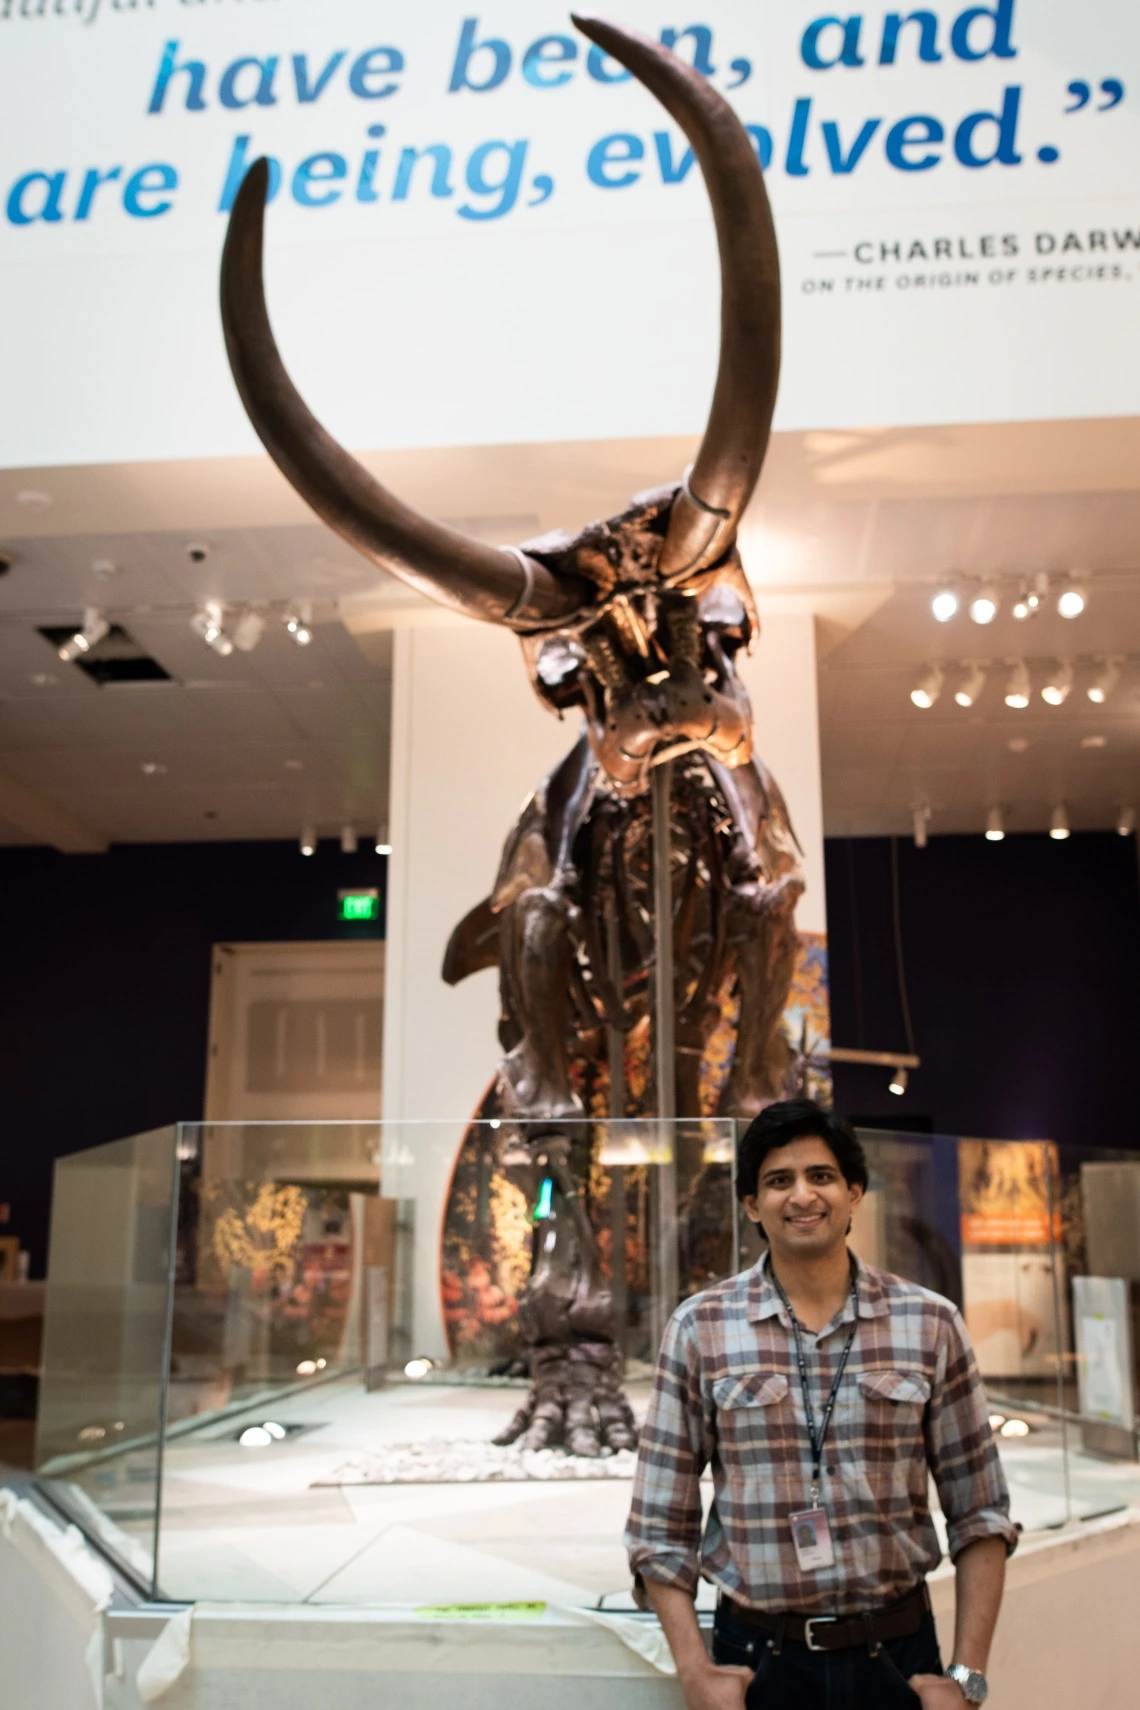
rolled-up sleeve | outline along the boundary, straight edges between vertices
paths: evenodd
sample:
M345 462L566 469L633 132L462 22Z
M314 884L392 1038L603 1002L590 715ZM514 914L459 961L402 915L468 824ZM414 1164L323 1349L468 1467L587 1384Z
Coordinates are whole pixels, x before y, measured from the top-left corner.
M634 1576L673 1585L695 1594L699 1578L699 1553L702 1514L699 1481L708 1457L700 1392L698 1348L692 1320L683 1306L669 1322L658 1358L646 1421L642 1431L625 1542Z
M1019 1535L1011 1520L1009 1493L990 1422L987 1398L967 1330L959 1312L949 1317L939 1346L934 1386L927 1414L927 1454L947 1525L950 1559L955 1560L970 1543L995 1535L1004 1539L1009 1554L1015 1549Z

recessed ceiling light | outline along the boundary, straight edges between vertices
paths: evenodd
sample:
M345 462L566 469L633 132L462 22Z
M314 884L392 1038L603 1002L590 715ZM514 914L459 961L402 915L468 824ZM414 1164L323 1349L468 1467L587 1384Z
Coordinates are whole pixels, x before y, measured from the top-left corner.
M959 597L955 590L945 586L936 592L931 603L932 616L940 623L950 622L957 613L959 608Z
M1067 840L1070 836L1070 828L1066 811L1063 805L1059 805L1053 809L1049 834L1052 839L1059 841Z
M996 842L1004 840L1005 834L1002 811L999 806L993 806L988 811L984 835L987 841Z
M1120 836L1127 836L1132 834L1136 826L1136 813L1135 808L1128 806L1120 809L1117 819L1116 830Z
M1030 746L1030 740L1024 737L1013 737L1008 740L1007 747L1011 752L1019 754L1024 753Z
M93 575L101 580L109 580L117 574L118 567L113 560L103 558L93 561L92 570Z
M144 774L148 776L159 776L167 774L168 769L166 765L160 762L154 761L146 761L141 764L141 769Z
M35 489L24 489L16 493L16 503L29 509L36 510L45 510L51 507L54 502L53 496L43 490Z
M40 688L50 686L57 684L59 680L57 676L50 672L36 672L31 674L30 679L33 685Z
M1097 735L1087 736L1081 739L1080 746L1084 749L1104 749L1107 745L1107 738L1103 735Z
M304 764L303 760L295 758L289 758L284 763L285 769L292 771L299 771L303 770Z

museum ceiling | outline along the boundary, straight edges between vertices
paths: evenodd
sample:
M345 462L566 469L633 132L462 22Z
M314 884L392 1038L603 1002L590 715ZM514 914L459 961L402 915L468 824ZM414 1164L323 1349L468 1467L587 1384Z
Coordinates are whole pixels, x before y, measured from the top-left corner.
M762 611L810 610L817 619L825 818L829 834L909 832L915 808L929 808L931 831L980 831L995 806L1009 830L1044 829L1062 804L1074 828L1111 826L1140 792L1140 422L1124 421L778 435L740 542ZM386 811L391 629L417 619L416 597L373 572L309 515L263 458L190 464L0 472L0 548L12 564L0 578L0 843L48 842L75 849L115 842L295 837L305 822L372 835ZM497 544L588 520L685 467L693 442L676 440L405 451L365 458L410 503ZM92 607L114 628L76 661L61 661L57 649ZM1071 621L1056 615L1056 595L1074 573L1087 588L1087 610ZM930 599L943 583L959 589L964 609L946 624L934 620ZM964 605L992 582L1000 609L990 625L972 623ZM1029 666L1029 706L1010 708L1006 695L1019 661ZM219 602L232 651L210 643L210 602ZM1017 595L1040 587L1041 607L1025 621L1011 615ZM1103 703L1087 697L1108 662L1119 670ZM1051 705L1040 694L1069 665L1072 685ZM933 706L912 702L935 666Z

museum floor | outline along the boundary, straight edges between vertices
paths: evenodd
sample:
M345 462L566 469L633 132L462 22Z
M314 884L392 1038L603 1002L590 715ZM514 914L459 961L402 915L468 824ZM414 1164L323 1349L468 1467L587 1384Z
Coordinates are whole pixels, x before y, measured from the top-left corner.
M627 1478L355 1485L326 1483L383 1446L453 1438L485 1444L522 1400L516 1389L401 1385L370 1394L347 1377L174 1439L167 1446L162 1513L160 1580L165 1596L178 1600L422 1606L519 1601L629 1608L629 1580L620 1539L631 1488ZM1061 1525L1067 1517L1059 1439L1044 1421L1029 1439L1000 1443L1015 1514L1027 1533ZM1087 1518L1140 1500L1140 1467L1083 1456L1070 1441L1069 1478L1073 1517ZM244 1448L236 1440L243 1426L266 1419L299 1430L265 1448ZM645 1407L646 1385L629 1386L636 1410Z

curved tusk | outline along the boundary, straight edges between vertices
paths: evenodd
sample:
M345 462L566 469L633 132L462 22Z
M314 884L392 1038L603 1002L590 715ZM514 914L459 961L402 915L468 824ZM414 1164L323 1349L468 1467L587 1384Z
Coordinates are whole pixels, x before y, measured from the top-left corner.
M656 97L685 132L700 165L712 207L719 246L722 289L720 359L710 414L700 451L674 503L659 569L665 578L676 581L712 564L729 548L760 473L770 433L780 366L780 277L775 229L758 158L746 131L727 102L695 71L658 43L592 16L571 14L576 28L626 67Z
M517 550L494 548L422 516L396 498L325 431L304 403L285 370L272 333L265 301L262 266L264 215L269 178L268 162L261 158L251 166L235 199L223 255L221 282L221 312L228 354L236 385L254 428L282 473L318 515L357 551L419 592L466 615L524 631L544 628L572 616L591 598L589 584L569 576L556 577L548 568Z

